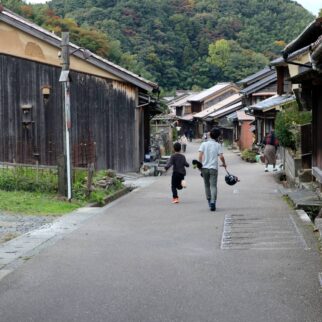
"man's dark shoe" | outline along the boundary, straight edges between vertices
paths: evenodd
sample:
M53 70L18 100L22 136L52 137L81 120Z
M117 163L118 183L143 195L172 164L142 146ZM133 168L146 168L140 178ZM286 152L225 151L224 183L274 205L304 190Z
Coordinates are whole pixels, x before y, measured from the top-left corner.
M211 211L215 211L216 209L216 204L214 203L210 203L210 209Z

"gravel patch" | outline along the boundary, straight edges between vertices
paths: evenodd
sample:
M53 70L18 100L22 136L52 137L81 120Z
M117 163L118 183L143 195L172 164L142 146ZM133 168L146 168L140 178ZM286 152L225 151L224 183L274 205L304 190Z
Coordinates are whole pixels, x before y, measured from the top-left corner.
M28 232L39 228L45 225L51 224L54 220L58 218L57 216L44 216L26 215L16 214L0 213L0 244L1 244L19 236Z

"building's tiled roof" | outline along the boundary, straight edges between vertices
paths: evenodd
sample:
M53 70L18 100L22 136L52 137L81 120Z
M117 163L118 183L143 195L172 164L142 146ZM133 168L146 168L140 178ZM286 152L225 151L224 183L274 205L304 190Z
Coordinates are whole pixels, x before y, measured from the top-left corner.
M238 103L233 104L226 107L222 109L216 111L208 115L208 117L214 118L214 119L223 117L228 115L242 108L242 102L238 102Z
M317 18L308 25L297 38L294 39L288 44L286 46L283 50L283 57L287 59L289 55L315 42L322 34L322 17L318 17L320 18Z
M208 108L194 115L195 118L204 118L208 116L210 114L229 105L233 104L237 102L241 101L242 97L240 94L234 94Z
M188 100L191 102L201 102L205 100L209 97L214 96L217 92L218 94L221 92L226 88L232 87L233 88L238 88L232 83L219 83L214 86L199 93L195 95Z
M182 98L181 96L180 99L172 101L173 102L168 103L168 106L173 108L174 107L178 107L182 106L191 105L189 102L189 99L195 95L196 95L196 93L192 93L190 94L184 94Z
M0 13L0 20L22 31L46 42L60 49L61 45L61 38L54 34L14 13L7 9L3 9ZM87 62L96 66L132 84L144 89L149 90L157 89L158 85L135 74L126 69L107 60L93 53L92 53L90 58L86 59ZM71 52L82 48L72 43L70 43ZM78 51L73 54L74 55L81 59L84 59L83 55Z
M241 90L240 93L244 95L249 95L257 91L262 89L271 84L277 81L277 77L276 72L275 70L274 73L260 80Z
M251 121L255 120L255 117L251 115L246 114L244 110L240 110L236 112L237 116L236 114L238 120L241 121Z
M288 61L290 61L294 60L300 56L304 54L309 52L311 45L309 45L294 52L290 54L287 58ZM287 64L287 63L283 57L280 57L275 59L270 62L270 66L275 66Z
M179 117L181 116L177 116L178 119L185 121L192 121L193 119L193 114L186 114L186 115Z
M277 95L269 98L251 106L250 105L250 109L259 110L265 112L269 110L280 106L281 105L295 100L295 96L290 94L287 94L283 95Z
M275 73L274 69L272 69L269 67L265 67L265 68L237 82L237 84L244 85L248 86L249 85L263 78Z

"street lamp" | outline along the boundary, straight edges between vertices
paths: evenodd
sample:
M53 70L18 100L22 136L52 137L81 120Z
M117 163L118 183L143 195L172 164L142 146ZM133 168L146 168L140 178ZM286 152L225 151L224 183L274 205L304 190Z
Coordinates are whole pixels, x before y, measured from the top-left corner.
M74 53L79 50L83 50L83 55L86 60L92 55L90 51L80 47L69 53L69 32L62 32L62 37L61 50L60 54L62 61L62 69L59 81L63 84L64 100L63 108L64 124L63 128L64 134L64 179L66 174L67 176L65 181L65 184L67 180L67 199L70 201L72 197L72 175L71 156L70 145L71 141L70 139L71 123L70 100L70 78L69 73L70 59L70 55Z

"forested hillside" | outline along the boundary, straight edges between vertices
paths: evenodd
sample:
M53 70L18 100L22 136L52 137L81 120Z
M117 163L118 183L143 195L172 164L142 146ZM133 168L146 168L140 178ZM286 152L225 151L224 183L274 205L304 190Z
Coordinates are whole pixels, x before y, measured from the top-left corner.
M208 88L218 81L235 81L258 70L279 53L285 44L297 36L314 17L299 5L291 0L124 0L53 0L46 5L33 6L33 12L28 16L42 25L59 33L62 24L73 28L72 39L81 45L86 46L113 61L159 83L162 88L169 90L176 88L189 89L193 87ZM16 2L13 0L3 0L3 2Z

